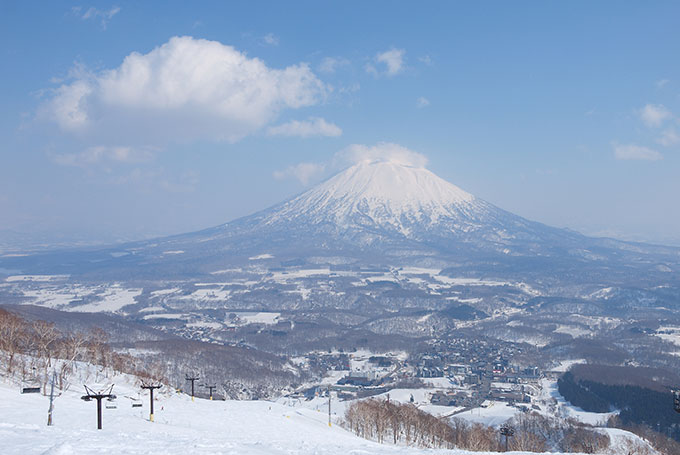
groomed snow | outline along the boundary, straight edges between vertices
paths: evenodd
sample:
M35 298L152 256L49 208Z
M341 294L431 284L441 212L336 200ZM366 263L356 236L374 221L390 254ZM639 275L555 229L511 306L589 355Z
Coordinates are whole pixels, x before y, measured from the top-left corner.
M115 409L103 408L103 430L96 430L96 403L81 401L81 382L74 379L72 387L56 398L53 416L54 426L46 426L49 398L38 394L21 394L19 385L0 382L0 446L2 455L61 454L186 454L291 455L295 454L344 455L392 454L399 455L461 455L466 454L489 455L497 452L470 452L459 450L428 450L402 446L382 445L358 437L346 431L338 424L348 403L338 401L333 393L332 426L328 427L327 398L317 397L309 401L281 398L277 402L259 401L211 401L197 398L193 403L188 396L166 388L155 395L155 422L149 422L149 395L140 391L136 379L127 375L105 378L95 366L83 373L91 379L85 381L98 390L113 383L117 400L113 403L103 401L108 406L115 405ZM497 403L490 407L459 413L457 417L486 424L500 424L515 414L516 409ZM612 437L613 446L607 455L622 453L626 439L641 440L630 433L615 429L601 429ZM390 400L408 402L412 393L416 403L422 403L429 395L424 389L390 390ZM458 408L427 405L420 408L437 415L448 415ZM132 408L132 402L143 404L141 408ZM512 452L519 455L526 452Z
M355 436L335 424L328 426L326 408L316 410L263 401L213 401L198 399L193 403L188 396L175 394L163 395L155 402L155 422L148 421L148 394L138 395L138 389L130 384L114 385L117 409L103 409L103 430L96 430L96 403L80 401L81 389L74 389L57 398L53 415L54 426L46 427L48 398L36 394L22 395L17 388L2 384L0 388L0 438L3 455L52 454L227 454L250 455L317 454L324 455L413 454L458 454L469 453L463 451L427 450L378 444ZM132 408L132 399L141 398L142 408Z

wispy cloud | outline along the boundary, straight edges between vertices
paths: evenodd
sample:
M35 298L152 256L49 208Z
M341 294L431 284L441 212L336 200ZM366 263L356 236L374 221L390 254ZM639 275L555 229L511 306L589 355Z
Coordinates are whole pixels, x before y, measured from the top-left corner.
M329 173L343 169L350 165L366 162L387 162L416 167L425 167L428 161L426 156L398 144L386 142L381 142L374 145L353 144L335 153L329 162L323 163L302 162L274 172L273 177L279 180L294 178L304 185L317 181Z
M276 126L268 127L267 134L271 136L294 136L306 138L306 137L319 136L336 137L342 135L342 129L336 125L328 122L322 118L318 118L312 117L305 121L293 120Z
M666 86L670 81L669 79L663 79L656 81L656 84L657 88L662 88Z
M341 57L325 57L318 66L318 70L323 73L335 73L339 69L346 66L349 66L351 63L348 59Z
M86 9L82 7L78 6L72 8L73 14L83 20L95 20L99 19L102 29L106 29L109 21L116 15L121 11L120 7L114 6L107 10L97 9L99 8L91 7Z
M156 188L171 193L187 193L195 191L200 181L198 171L192 170L186 170L177 175L170 174L164 168L158 168L146 169L138 167L121 174L111 175L103 181L111 185L132 186L151 188Z
M416 167L425 167L428 161L426 156L398 144L386 142L382 142L371 146L360 144L354 144L349 146L335 154L334 159L334 163L345 163L354 164L362 162L388 162L401 164Z
M280 41L278 36L277 36L272 33L268 33L262 37L262 42L267 45L272 46L278 46Z
M667 128L662 132L660 137L657 138L657 142L662 145L668 147L680 143L680 136L675 128Z
M426 98L421 96L422 97L417 98L416 102L416 106L419 108L423 108L428 106L430 105L430 101Z
M155 147L106 146L101 145L90 147L79 153L73 153L55 154L51 155L52 160L58 164L68 166L86 167L106 163L137 163L151 161L159 150Z
M405 64L405 50L393 48L389 50L378 54L374 57L373 62L366 65L366 71L371 74L377 77L381 75L385 75L389 77L395 76L403 71Z
M620 160L640 160L655 161L663 159L663 155L657 151L647 147L633 144L622 145L620 144L615 144L614 149L615 157Z
M305 162L290 166L283 170L273 172L273 177L279 180L289 178L294 178L304 185L306 185L311 181L317 178L323 174L326 168L327 167L323 164Z
M174 193L186 193L195 191L200 181L198 172L193 170L188 170L181 173L180 175L173 179L165 178L166 179L161 179L159 183L160 187L166 191Z
M664 106L660 104L656 105L652 104L646 104L639 112L640 117L644 124L649 127L656 128L660 127L664 122L666 120L672 117L671 112Z

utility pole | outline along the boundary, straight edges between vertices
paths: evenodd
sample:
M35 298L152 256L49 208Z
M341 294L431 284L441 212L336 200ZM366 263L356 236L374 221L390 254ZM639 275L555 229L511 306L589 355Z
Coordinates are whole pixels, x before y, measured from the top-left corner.
M327 389L328 397L328 426L331 427L331 389L330 384Z
M143 389L148 389L150 393L150 422L154 422L154 403L153 398L154 390L156 389L160 389L162 386L162 384L153 385L151 384L145 384L143 383L141 387Z
M194 383L200 378L197 376L191 376L186 375L186 381L191 381L191 396L193 402L194 400Z
M52 426L53 422L52 415L53 411L54 389L55 381L56 377L56 373L57 372L53 371L50 393L50 401L48 413L48 419L47 424L48 426Z
M209 389L209 398L212 402L213 398L213 390L217 389L216 388L216 385L205 385L203 386Z
M105 397L108 401L112 401L116 399L116 395L112 394L113 383L109 388L98 392L96 392L84 385L87 394L80 398L85 401L90 401L94 398L97 402L97 426L98 430L102 430L102 415L101 402Z

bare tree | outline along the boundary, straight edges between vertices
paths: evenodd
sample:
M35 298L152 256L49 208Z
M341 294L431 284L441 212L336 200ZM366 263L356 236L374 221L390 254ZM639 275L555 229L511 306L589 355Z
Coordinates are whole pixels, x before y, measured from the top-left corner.
M51 361L54 350L54 343L59 337L60 333L56 328L54 324L46 321L38 320L33 322L32 327L35 344L37 351L38 357L43 358L46 362L47 367L51 367Z
M27 336L26 323L23 319L7 311L0 309L0 350L4 351L7 356L6 372L11 374L13 371L15 356L21 352L22 345L25 341Z
M60 342L60 355L63 361L59 370L58 381L58 387L62 390L68 389L68 377L73 374L75 361L83 357L85 346L87 342L87 338L85 334L79 331L69 333Z

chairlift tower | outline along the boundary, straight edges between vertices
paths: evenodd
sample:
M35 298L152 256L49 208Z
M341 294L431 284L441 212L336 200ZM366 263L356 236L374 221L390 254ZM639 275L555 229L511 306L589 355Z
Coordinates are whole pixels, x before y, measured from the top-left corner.
M162 386L162 384L152 385L154 384L147 384L143 383L141 387L142 389L146 389L149 390L150 394L150 422L154 422L154 403L153 398L154 390L156 389L160 389Z
M209 389L209 398L212 402L213 398L213 392L216 388L216 385L209 385L205 384L203 386Z
M185 379L187 380L185 381L191 381L191 398L193 402L194 400L194 385L196 380L201 379L197 376L192 376L186 375Z
M112 394L112 390L114 385L112 384L109 388L96 392L85 385L86 394L80 398L85 401L90 401L94 399L97 401L97 429L100 430L102 429L102 413L101 400L106 399L109 401L113 401L116 399L116 395Z
M511 427L506 424L505 424L501 426L500 430L500 434L505 437L505 452L509 451L508 450L508 439L514 435L515 430Z

